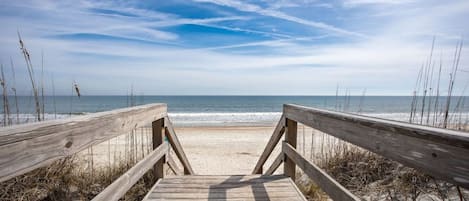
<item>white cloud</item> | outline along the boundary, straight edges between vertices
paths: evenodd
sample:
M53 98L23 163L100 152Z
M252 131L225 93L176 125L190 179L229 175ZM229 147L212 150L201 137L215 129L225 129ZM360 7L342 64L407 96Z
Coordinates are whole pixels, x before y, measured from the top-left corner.
M316 46L309 46L290 44L288 55L238 55L208 50L195 50L136 44L126 44L111 42L80 42L49 40L34 44L33 48L47 46L54 49L46 49L47 69L57 74L74 74L79 77L63 76L64 81L74 79L81 81L83 90L92 92L97 85L101 88L121 88L126 89L130 83L138 81L136 86L147 93L154 92L158 94L163 92L149 87L144 83L157 83L163 85L176 84L168 87L174 91L166 94L182 93L187 87L192 89L197 88L193 93L203 93L212 90L217 86L223 86L228 94L241 89L251 94L260 93L275 94L276 90L285 91L289 88L306 93L313 93L317 90L322 93L333 92L337 82L352 89L370 88L369 94L378 94L384 90L398 90L401 94L412 90L416 74L421 63L428 54L430 44L417 44L404 41L394 41L385 39L367 42ZM73 56L70 52L117 58L104 61L100 59ZM451 56L451 47L443 53L448 64ZM107 76L111 76L120 82L113 81L105 82ZM258 84L258 90L251 89L250 84ZM278 43L276 48L286 48L284 44ZM66 87L66 83L56 82ZM294 79L285 80L286 76ZM37 51L34 55L37 61ZM371 90L375 87L376 91ZM100 77L104 79L95 79Z
M468 33L463 18L468 3L461 2L442 5L426 5L425 9L410 10L400 9L387 16L389 23L367 28L374 34L370 37L350 41L313 43L320 38L283 35L255 30L245 27L230 27L211 23L235 20L240 20L248 22L254 18L237 16L201 19L178 18L177 16L127 7L114 9L131 13L138 18L110 15L93 15L78 8L69 7L61 9L55 4L43 5L48 12L31 13L37 18L28 18L11 16L0 19L5 28L0 34L0 62L8 61L11 55L20 72L25 71L24 62L20 56L16 36L17 26L24 33L23 37L37 67L40 61L38 56L43 48L46 59L46 71L55 75L58 94L69 94L71 80L77 80L85 94L125 94L131 83L147 94L334 94L337 83L360 93L366 87L369 95L409 95L413 88L418 69L428 56L431 44L431 37L438 31L436 55L443 53L443 61L445 69L450 67L456 36L460 33ZM83 32L109 35L119 37L170 43L177 43L181 38L175 33L157 30L149 27L161 27L192 23L226 29L275 36L282 39L278 40L262 41L192 49L182 47L108 40L70 40L45 37L50 34L79 33ZM18 72L18 83L23 86L23 94L28 94L28 80ZM248 6L239 10L249 10L275 15L256 6ZM229 51L236 48L256 52L256 54L239 54ZM467 69L469 65L468 59L463 57L461 67ZM442 83L446 82L447 74L444 68ZM371 10L363 16L365 17L379 11ZM461 76L457 78L465 82L467 77ZM255 47L263 47L262 52L256 51ZM33 10L37 8L32 5L28 5ZM93 4L85 7L98 7ZM281 55L273 50L282 51Z

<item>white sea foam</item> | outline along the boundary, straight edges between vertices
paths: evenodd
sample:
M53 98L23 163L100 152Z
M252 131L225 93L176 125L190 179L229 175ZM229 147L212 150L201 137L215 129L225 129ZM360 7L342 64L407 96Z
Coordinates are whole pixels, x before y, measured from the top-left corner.
M169 113L169 116L174 124L178 126L271 126L276 124L280 118L282 113L278 112L241 112L237 113ZM360 115L392 120L407 122L409 121L410 115L409 113L362 113ZM449 117L453 117L461 115L463 120L467 120L469 116L469 113L465 113L459 114L452 113ZM429 116L429 120L433 120L434 115L433 114ZM414 118L414 122L419 122L419 117ZM443 118L441 114L437 117L442 120ZM424 116L424 120L426 120L428 116Z
M241 125L252 126L269 126L274 124L280 119L281 113L279 112L241 112L237 113L170 113L168 114L171 119L175 125L180 126L237 126Z
M238 113L169 113L169 116L175 125L180 126L237 126L241 125L254 126L268 126L273 125L278 122L282 113L278 112L240 112ZM360 115L362 115L394 120L401 121L407 121L409 117L409 113L364 113Z
M208 112L184 113L177 112L168 114L172 122L177 126L185 127L196 126L272 126L276 124L280 118L282 113L280 112ZM410 115L409 113L362 113L360 115L400 121L408 122ZM55 114L45 113L45 119L47 120L68 118L83 115L88 113L64 114ZM33 114L19 114L20 123L36 122L36 116ZM463 121L467 121L469 118L469 113L456 114L452 113L450 116L454 122L461 116ZM13 123L17 125L16 114L11 114L10 117ZM419 116L417 116L414 122L419 122ZM443 119L442 113L437 118ZM433 120L434 116L430 115L429 119ZM426 120L427 116L424 116L424 120ZM1 125L4 122L0 122Z

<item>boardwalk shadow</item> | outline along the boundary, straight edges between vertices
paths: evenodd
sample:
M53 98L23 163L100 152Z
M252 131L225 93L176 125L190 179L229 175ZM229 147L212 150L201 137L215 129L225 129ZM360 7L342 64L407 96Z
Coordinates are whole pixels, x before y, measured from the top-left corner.
M277 180L282 178L280 177L276 178L275 176L273 179L271 175L267 181L265 177L261 176L257 178L248 179L248 180L241 181L244 176L242 175L233 175L224 181L220 183L213 185L209 185L209 194L208 196L209 200L225 200L229 198L227 195L227 191L231 189L242 188L240 187L250 186L252 191L248 191L240 193L235 193L239 196L245 196L241 198L247 199L254 196L254 200L270 200L266 189L264 185L264 182ZM248 194L252 192L252 196Z

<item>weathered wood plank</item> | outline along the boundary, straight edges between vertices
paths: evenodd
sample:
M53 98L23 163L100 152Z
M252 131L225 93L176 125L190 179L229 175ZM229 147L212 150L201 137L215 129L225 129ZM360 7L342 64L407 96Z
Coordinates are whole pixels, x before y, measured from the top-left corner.
M209 201L207 200L212 201L286 201L284 200L293 201L298 201L298 199L294 198L249 198L240 198L220 199L216 199L198 198L199 199L193 198L177 198L173 199L163 198L150 198L146 199L143 200L147 201ZM305 200L301 200L299 201L303 201Z
M163 184L159 184L158 188L161 189L206 189L207 185L211 185L212 184L207 184L197 183L199 184L191 183L161 183ZM213 189L217 189L236 188L243 188L240 186L250 186L253 188L259 188L261 187L249 185L249 183L241 183L243 184L235 183L224 183L222 184L218 184L214 186L210 187ZM269 182L263 184L262 188L283 188L291 186L292 185L288 182L280 182L282 183L277 182L275 183Z
M152 133L152 137L151 137L153 144L153 149L154 149L158 148L161 144L163 144L164 139L163 135L164 125L164 118L162 118L152 122L151 127ZM154 168L153 166L153 171L155 175L156 180L155 181L164 177L164 169L163 167L165 159L164 155L161 159L156 162Z
M261 178L255 178L257 179L241 180L220 180L216 179L198 180L189 181L185 180L179 180L163 181L162 185L163 184L182 184L180 183L189 184L200 184L205 185L203 184L208 184L212 183L212 184L216 183L231 184L231 183L236 184L242 183L243 184L247 184L259 182L268 182L274 184L280 184L286 182L279 179L278 181L274 180L265 179Z
M183 172L179 167L172 156L168 154L167 157L168 158L167 163L169 167L173 172L174 174L178 175L182 175L183 173Z
M209 200L216 199L220 199L224 200L235 199L241 198L241 199L264 198L283 198L286 200L291 200L293 199L298 200L298 196L295 191L284 192L277 194L262 191L258 193L249 192L247 193L231 193L228 191L224 192L220 192L200 193L163 193L165 194L159 193L154 193L149 196L150 199L186 199L190 198L199 199L205 199Z
M169 146L167 142L164 142L157 148L131 168L125 173L116 180L95 197L91 200L96 201L110 201L117 200L123 196L147 171L152 168L157 161L161 160L164 155L166 154L169 149Z
M164 137L163 133L164 127L164 117L160 119L152 122L152 146L153 150L158 148L164 141ZM159 179L164 177L164 168L165 156L163 155L161 159L156 162L153 169L156 181Z
M153 192L159 184L160 183L162 179L161 179L157 180L157 181L148 192L142 200L142 201L153 200L155 199L151 199L148 197L152 194L150 193Z
M224 175L184 175L184 177L180 176L175 176L169 175L166 179L161 182L166 183L166 182L171 183L177 182L194 183L212 183L221 182L228 183L235 182L233 183L246 182L285 182L288 177L281 175Z
M284 105L284 113L286 117L356 145L424 172L438 178L464 187L469 189L469 135L468 133L413 124L363 116L310 108L294 105Z
M307 200L303 193L302 193L296 184L295 181L294 181L291 179L289 179L289 181L293 187L296 191L298 195L301 199L299 200L303 200L305 201Z
M261 178L271 179L271 180L287 178L286 176L282 175L271 175L269 176L260 174L256 174L242 175L239 174L235 175L185 175L184 177L178 176L168 176L168 179L181 179L190 178L191 180L194 179L226 179L229 177L236 180L241 179L241 180L256 179L263 179Z
M247 185L255 183L263 182L267 182L270 184L275 185L279 185L287 183L285 178L284 178L277 180L273 180L261 178L254 178L256 179L242 180L229 180L209 179L205 180L201 179L195 180L180 179L166 180L162 181L161 185L166 184L181 184L185 185L190 184L194 184L194 186L200 185L215 184L225 185L226 184L238 184Z
M168 117L166 115L165 120L165 130L166 136L174 151L177 156L182 164L184 168L184 174L188 175L189 174L195 174L185 154L181 144L177 137L173 127Z
M267 171L266 170L265 175L271 175L276 171L283 161L284 161L285 157L284 153L279 153L279 154L274 161Z
M323 170L311 163L297 152L296 149L289 144L284 141L282 148L282 152L284 152L287 156L290 159L307 175L325 192L334 200L343 201L359 201L360 199L351 193L349 191L336 181Z
M145 200L202 200L200 199L210 200L293 200L306 201L303 195L299 192L290 178L283 175L274 175L270 176L262 175L231 175L193 176L170 176L163 179L147 194Z
M286 128L285 143L291 144L290 145L294 148L296 148L297 142L297 122L290 119L286 118ZM289 177L293 180L295 180L296 172L296 166L294 162L290 158L286 157L284 161L284 174Z
M49 164L54 161L76 153L94 144L102 142L119 135L127 133L137 127L149 124L151 122L166 116L166 104L151 104L140 106L90 114L67 119L54 120L0 128L0 182Z
M274 192L276 194L296 194L296 192L292 186L291 185L285 186L274 186L276 187L259 185L260 186L245 186L232 188L210 188L212 187L206 188L183 188L183 185L179 188L158 188L153 191L154 194L167 193L171 193L175 194L180 193L194 194L199 193L197 194L210 193L221 193L225 192L229 189L230 194L231 193L242 194L252 194L252 190L262 190Z
M283 114L275 128L271 137L268 142L255 167L253 171L252 170L252 174L262 174L263 170L262 171L263 166L271 154L273 150L280 140L285 130L285 119Z

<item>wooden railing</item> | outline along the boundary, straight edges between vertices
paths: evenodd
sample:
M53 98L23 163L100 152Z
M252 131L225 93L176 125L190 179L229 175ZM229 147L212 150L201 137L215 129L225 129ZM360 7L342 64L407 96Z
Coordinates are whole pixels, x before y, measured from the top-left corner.
M170 147L174 150L184 169L184 174L195 174L192 169L167 115L167 104L150 104L146 105L91 114L68 119L56 120L0 128L0 182L28 172L40 167L43 167L59 159L72 155L93 145L130 132L138 127L142 127L151 123L152 127L152 134L153 150L139 162L100 193L92 200L117 200L121 197L149 170L153 169L157 179L164 177L163 165L165 161L175 173L180 172L174 160L169 154ZM164 141L166 135L168 142Z
M253 174L262 174L264 164L285 132L285 140L282 145L282 151L264 174L271 174L284 162L284 174L294 179L296 166L297 166L328 194L333 200L360 200L342 186L323 170L303 157L296 149L297 127L298 122L353 144L421 171L439 179L464 187L469 189L469 133L412 124L351 114L330 111L288 104L283 106L283 114L253 171Z

